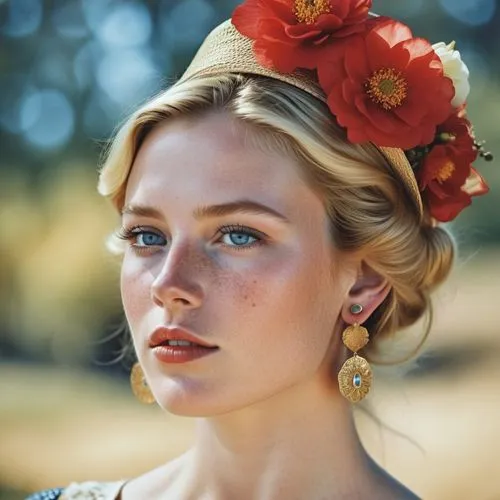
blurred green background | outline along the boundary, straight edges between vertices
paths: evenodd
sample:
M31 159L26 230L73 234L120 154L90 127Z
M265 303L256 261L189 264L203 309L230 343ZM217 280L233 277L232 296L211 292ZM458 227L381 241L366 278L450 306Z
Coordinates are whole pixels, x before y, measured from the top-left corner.
M126 478L151 468L186 449L192 437L192 421L163 414L159 409L141 406L130 394L127 381L130 362L115 362L127 334L114 335L123 323L118 284L119 261L105 252L104 240L119 219L96 191L97 167L102 146L119 122L139 104L180 75L208 31L229 16L239 1L177 0L139 1L101 0L0 0L0 499L23 499L26 492L79 480ZM475 163L492 188L488 196L477 198L452 227L461 247L460 261L452 278L436 298L436 322L424 356L403 378L393 369L380 370L370 408L380 423L361 412L357 415L360 432L368 449L387 469L426 499L500 500L500 476L493 471L500 461L500 363L500 334L495 316L500 304L500 170L497 161ZM410 25L415 33L434 42L455 40L472 74L469 113L478 137L487 141L486 148L500 156L500 5L494 0L374 0L374 11L397 18ZM404 336L410 342L421 332L422 324Z

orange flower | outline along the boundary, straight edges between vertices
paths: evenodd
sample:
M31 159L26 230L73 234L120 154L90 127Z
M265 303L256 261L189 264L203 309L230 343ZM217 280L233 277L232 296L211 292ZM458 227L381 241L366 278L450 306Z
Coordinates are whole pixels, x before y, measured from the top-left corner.
M451 101L455 95L452 81L444 76L443 65L429 42L420 38L413 38L411 31L406 25L388 18L367 22L367 32L352 36L347 44L332 44L324 54L318 68L319 82L327 94L329 107L339 123L347 129L348 138L352 143L370 142L380 146L408 149L433 142L437 125L446 120L452 111Z
M297 68L315 69L317 62L321 57L322 50L332 38L343 38L366 29L365 22L373 0L247 0L236 8L232 17L232 23L239 32L254 41L253 50L261 65L286 73L292 72Z
M446 222L453 219L467 206L471 204L471 197L485 194L489 190L487 185L471 164L479 156L475 145L470 122L466 119L464 107L461 107L457 112L453 114L442 124L438 128L437 143L426 156L417 175L420 187L428 204L430 213L437 221Z

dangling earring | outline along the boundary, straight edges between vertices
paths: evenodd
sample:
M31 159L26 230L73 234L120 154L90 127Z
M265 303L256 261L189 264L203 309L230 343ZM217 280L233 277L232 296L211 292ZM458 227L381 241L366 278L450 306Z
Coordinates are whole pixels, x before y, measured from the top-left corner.
M143 372L142 368L138 362L133 365L131 372L130 380L132 391L136 398L142 403L147 404L151 404L155 402L155 399L148 385Z
M373 376L371 368L367 360L357 354L359 350L366 346L369 340L369 335L367 329L356 323L347 327L342 334L342 339L345 346L353 352L353 356L346 360L338 374L339 389L342 395L352 403L356 403L363 399L369 392L372 382ZM362 306L358 304L354 304L351 308L351 314L359 314L363 310Z

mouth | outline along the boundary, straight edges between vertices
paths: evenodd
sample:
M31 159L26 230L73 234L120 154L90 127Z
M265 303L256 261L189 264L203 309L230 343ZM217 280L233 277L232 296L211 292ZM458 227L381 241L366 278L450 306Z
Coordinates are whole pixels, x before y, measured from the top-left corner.
M156 328L155 328L149 337L149 347L153 348L162 346L175 348L190 349L198 348L214 350L219 348L218 346L210 343L188 330L175 326L161 326Z
M201 344L179 339L171 339L173 340L168 340L157 345L153 346L154 347L166 346L177 347L185 347L211 349L218 349L218 347L216 346L206 346Z
M192 332L176 327L164 327L162 326L155 329L152 333L149 339L149 345L154 355L160 362L168 364L174 364L189 363L205 357L218 351L219 347L209 343L196 335Z

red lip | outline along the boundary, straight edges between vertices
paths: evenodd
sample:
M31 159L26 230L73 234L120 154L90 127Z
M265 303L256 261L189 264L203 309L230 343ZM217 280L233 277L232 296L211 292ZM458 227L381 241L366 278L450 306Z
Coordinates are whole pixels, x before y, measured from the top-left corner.
M191 342L207 348L216 348L217 346L209 343L201 339L191 332L176 326L171 326L167 327L163 326L159 326L153 330L149 337L149 347L152 348L165 344L169 340L183 340Z

